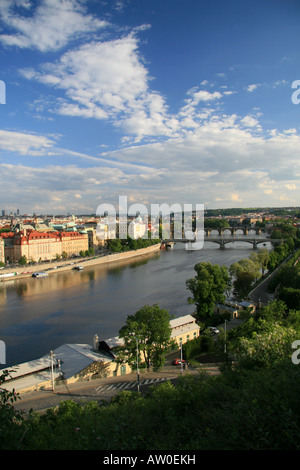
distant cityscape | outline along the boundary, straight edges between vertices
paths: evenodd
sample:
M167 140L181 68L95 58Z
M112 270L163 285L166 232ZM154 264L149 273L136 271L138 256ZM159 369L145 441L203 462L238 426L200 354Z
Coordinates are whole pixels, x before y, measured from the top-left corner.
M117 215L114 219L105 216L101 217L94 214L88 215L39 215L21 214L18 208L14 214L3 209L0 219L0 262L2 266L20 262L26 263L35 262L95 254L106 248L108 241L115 238L124 238L128 236L134 239L149 236L153 239L162 237L158 229L159 225L159 218L154 222L149 216L138 213L127 217L125 224ZM205 210L205 219L204 224L212 224L221 220L226 221L228 225L238 227L246 224L250 227L264 227L269 228L278 221L287 220L297 227L300 227L300 207L287 207L285 208L234 209L219 209ZM169 219L169 230L173 227L182 214L171 213Z

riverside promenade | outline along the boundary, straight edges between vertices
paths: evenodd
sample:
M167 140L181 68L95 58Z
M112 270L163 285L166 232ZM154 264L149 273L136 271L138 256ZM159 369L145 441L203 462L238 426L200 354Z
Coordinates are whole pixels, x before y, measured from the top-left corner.
M85 403L89 401L95 401L100 403L103 401L109 401L121 391L137 391L137 373L133 373L122 376L103 378L86 381L82 381L66 385L55 385L54 390L50 387L43 390L21 393L20 398L14 404L15 409L21 410L27 413L32 409L34 411L43 412L50 408L54 408L64 401L71 400L80 403ZM175 384L179 380L181 376L190 375L197 375L202 372L212 375L220 375L219 367L215 363L205 364L199 364L199 368L189 366L181 371L181 367L172 365L172 360L179 355L175 352L167 356L167 360L162 370L156 372L150 371L140 371L139 378L140 391L142 394L147 392L151 386L157 386L166 381L170 381Z
M125 261L155 253L160 253L161 244L159 242L158 244L132 251L116 253L107 253L97 256L82 258L69 258L64 261L54 261L23 266L16 266L9 268L5 268L0 271L0 282L9 281L31 277L34 272L45 272L48 274L71 270L76 266L81 265L85 267L103 265L118 262ZM2 277L3 274L9 274L12 273L18 273L12 277Z

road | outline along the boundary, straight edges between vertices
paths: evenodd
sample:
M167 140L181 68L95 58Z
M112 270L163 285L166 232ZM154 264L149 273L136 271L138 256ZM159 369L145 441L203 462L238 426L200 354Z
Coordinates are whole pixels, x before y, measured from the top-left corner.
M70 399L76 402L99 401L108 401L122 390L137 391L137 373L122 376L105 378L79 382L72 384L55 386L53 391L50 389L28 392L20 394L20 398L14 405L15 409L22 410L27 413L31 409L35 411L43 411L49 408L53 408L62 402ZM181 366L173 366L171 362L173 358L181 356L176 352L169 355L165 365L162 370L157 372L148 371L141 371L139 376L140 382L140 392L144 394L150 386L157 385L167 380L171 380L174 384L181 374ZM218 374L220 370L213 364L205 367L208 373L213 374ZM189 366L187 370L183 370L183 374L198 374L199 371Z
M260 283L257 287L250 292L249 297L253 302L257 303L260 301L263 306L268 304L269 301L274 300L274 298L273 294L269 294L268 291L268 286L271 281L277 274L280 268L286 264L293 255L295 253L292 253L285 261L270 274L267 276L265 280Z

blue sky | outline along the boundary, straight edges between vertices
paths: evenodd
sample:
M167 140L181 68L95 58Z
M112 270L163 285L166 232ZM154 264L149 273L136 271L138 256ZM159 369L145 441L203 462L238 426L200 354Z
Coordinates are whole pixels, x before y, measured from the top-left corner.
M300 105L292 103L293 82L300 79L300 35L299 30L300 4L298 0L106 0L0 0L0 78L6 85L6 104L0 104L0 208L15 212L18 207L22 213L95 213L100 204L109 203L118 206L119 196L127 196L129 205L140 202L150 208L151 204L205 204L207 208L285 206L299 206Z

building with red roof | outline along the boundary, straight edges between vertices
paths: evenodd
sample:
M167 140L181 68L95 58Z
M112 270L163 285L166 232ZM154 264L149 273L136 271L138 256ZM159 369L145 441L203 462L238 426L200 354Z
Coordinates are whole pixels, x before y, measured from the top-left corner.
M27 262L36 262L46 260L53 260L60 256L65 252L68 256L77 255L82 251L86 251L89 249L88 234L77 232L42 232L31 229L25 229L17 232L4 232L0 234L1 241L0 244L0 259L4 257L3 262L16 262L25 255ZM2 255L1 247L4 247L4 254Z

